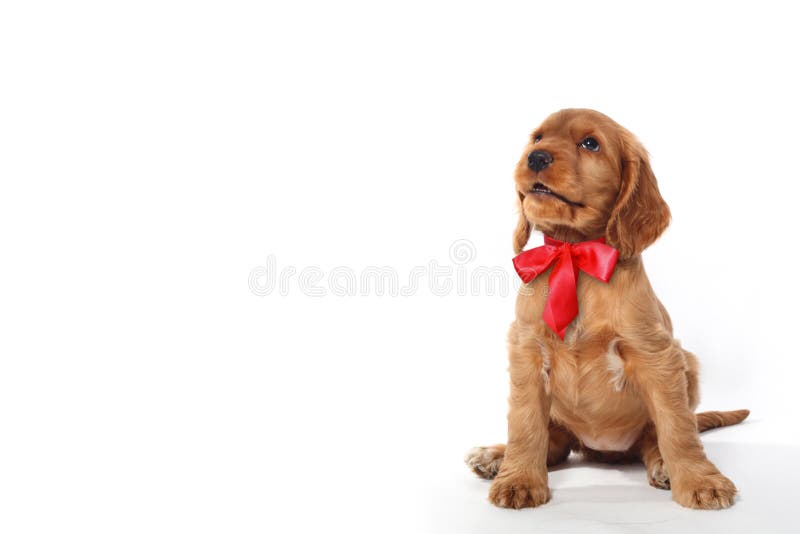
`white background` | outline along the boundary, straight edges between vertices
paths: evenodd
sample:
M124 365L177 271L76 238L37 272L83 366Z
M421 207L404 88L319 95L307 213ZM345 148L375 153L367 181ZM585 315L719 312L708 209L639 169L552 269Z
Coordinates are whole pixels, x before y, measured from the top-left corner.
M628 528L724 526L728 531L791 530L788 515L797 498L798 392L796 248L798 111L796 19L789 9L765 2L704 4L580 2L473 3L7 2L0 11L0 528L12 532L483 532ZM425 280L413 295L306 296L295 274L286 294L254 295L247 282L251 272L274 257L277 270L394 268L403 282L415 266L452 265L449 246L459 238L471 241L476 256L464 267L502 266L512 280L510 242L515 218L511 172L529 133L547 114L563 107L594 107L631 129L646 145L675 222L645 256L652 283L673 317L677 336L702 359L703 409L751 408L750 422L706 436L709 454L741 488L735 508L721 513L687 512L647 485L643 468L570 467L552 474L553 501L542 509L517 512L494 509L485 499L488 488L460 463L466 448L504 441L507 386L505 334L513 315L514 292L434 295Z

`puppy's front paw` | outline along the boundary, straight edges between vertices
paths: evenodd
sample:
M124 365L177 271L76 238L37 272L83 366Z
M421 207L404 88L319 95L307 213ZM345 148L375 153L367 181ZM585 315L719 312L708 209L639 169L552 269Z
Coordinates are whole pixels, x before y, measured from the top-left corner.
M698 509L718 509L730 507L733 503L737 490L734 484L726 477L720 473L714 473L681 480L679 484L674 478L672 484L673 500L686 507Z
M546 482L536 481L526 474L515 472L505 472L502 468L490 487L489 496L489 501L500 507L517 509L529 507L535 507L550 501L550 492Z

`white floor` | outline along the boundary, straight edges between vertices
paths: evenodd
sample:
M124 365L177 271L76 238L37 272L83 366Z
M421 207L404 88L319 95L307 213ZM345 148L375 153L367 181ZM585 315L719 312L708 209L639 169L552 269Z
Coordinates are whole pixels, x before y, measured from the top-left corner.
M424 515L425 531L441 533L557 533L586 532L594 534L625 532L637 533L682 532L771 533L800 532L796 519L797 512L800 446L762 443L758 440L759 422L748 422L737 428L721 429L704 434L703 439L708 456L739 487L739 495L733 508L721 511L699 511L684 509L671 500L670 492L648 486L643 466L616 466L585 463L573 454L568 463L550 472L551 502L536 509L506 510L493 507L486 499L489 483L465 471L449 470L435 486Z

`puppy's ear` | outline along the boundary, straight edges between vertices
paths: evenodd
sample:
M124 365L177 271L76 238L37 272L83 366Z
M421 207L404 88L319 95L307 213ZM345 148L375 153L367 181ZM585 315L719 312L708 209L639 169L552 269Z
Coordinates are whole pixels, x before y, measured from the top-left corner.
M518 192L518 203L519 219L513 235L513 245L515 253L518 254L522 252L530 237L531 231L531 226L524 214L523 205L524 195Z
M624 258L638 255L662 234L670 223L670 210L660 194L655 176L651 168L646 150L632 134L625 132L622 139L622 171L620 191L606 227L606 242L619 250L620 256Z

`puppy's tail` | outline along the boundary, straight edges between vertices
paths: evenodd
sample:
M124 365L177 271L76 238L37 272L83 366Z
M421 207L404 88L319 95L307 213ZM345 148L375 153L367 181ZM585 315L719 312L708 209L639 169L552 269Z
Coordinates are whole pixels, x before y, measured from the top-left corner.
M703 412L696 414L697 426L698 432L703 432L711 429L738 424L748 417L750 411L745 409L730 411L713 411Z

